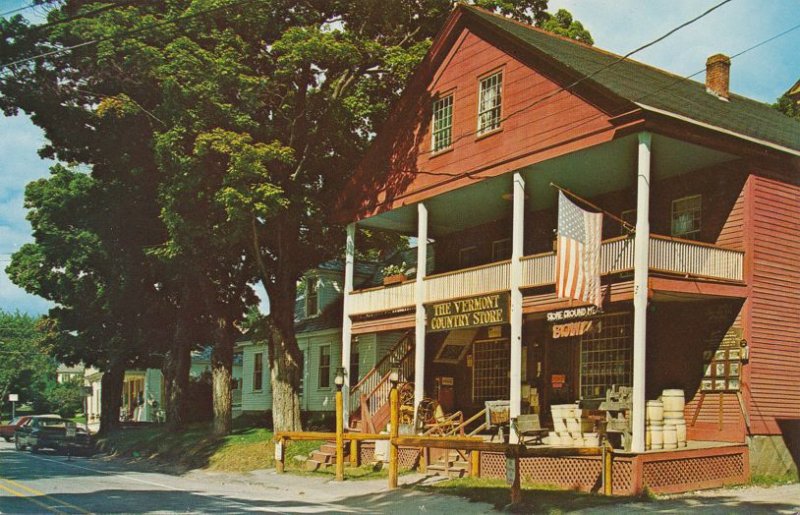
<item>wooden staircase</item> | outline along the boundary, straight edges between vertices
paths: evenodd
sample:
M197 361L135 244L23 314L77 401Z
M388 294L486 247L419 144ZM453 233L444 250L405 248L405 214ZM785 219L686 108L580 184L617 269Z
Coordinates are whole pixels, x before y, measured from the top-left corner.
M379 362L351 389L349 397L350 414L349 427L373 433L383 430L390 419L389 406L389 395L391 388L389 377L390 370L392 363L398 363L400 368L400 382L405 383L412 381L414 374L414 331L409 329Z
M438 475L445 476L452 479L464 477L468 476L470 471L470 465L467 456L456 450L441 450L442 454L437 457L434 461L428 464L427 469L427 475Z
M313 471L329 468L335 466L336 460L336 445L335 441L327 441L317 450L313 451L305 463L306 470ZM345 467L349 466L349 445L344 444L344 453Z

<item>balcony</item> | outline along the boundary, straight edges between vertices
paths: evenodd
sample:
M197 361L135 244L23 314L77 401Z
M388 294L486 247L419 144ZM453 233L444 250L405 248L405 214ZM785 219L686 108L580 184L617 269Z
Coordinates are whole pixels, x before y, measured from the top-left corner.
M729 282L743 282L744 253L707 244L655 235L651 235L649 241L649 268L652 273ZM510 261L502 261L481 266L428 276L424 279L425 303L471 296L510 289ZM415 306L415 282L411 281L395 286L373 288L352 292L351 297L351 315L360 315L397 310ZM617 238L603 242L601 252L601 274L606 275L632 271L634 267L634 238ZM532 288L554 284L556 257L554 252L522 257L522 288Z

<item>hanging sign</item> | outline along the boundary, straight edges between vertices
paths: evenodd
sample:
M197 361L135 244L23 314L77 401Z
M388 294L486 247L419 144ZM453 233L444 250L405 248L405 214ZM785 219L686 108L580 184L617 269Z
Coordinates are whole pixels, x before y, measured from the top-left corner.
M435 332L495 325L509 323L510 293L502 292L469 298L436 303L426 306L427 332Z
M283 457L283 446L282 441L279 441L275 443L274 450L274 457L275 461L281 461Z
M546 320L551 323L578 319L590 317L602 314L602 310L595 305L565 309L564 309L546 313Z
M556 324L552 326L552 335L553 339L568 337L580 336L588 332L594 324L594 320L583 320L585 321L572 322L561 324Z
M11 402L18 402L19 399L18 394L9 394L8 397L8 401Z

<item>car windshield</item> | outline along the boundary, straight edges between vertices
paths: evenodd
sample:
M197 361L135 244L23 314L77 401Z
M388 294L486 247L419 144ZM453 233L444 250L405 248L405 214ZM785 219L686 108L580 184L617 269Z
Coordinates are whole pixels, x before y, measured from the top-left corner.
M9 425L17 425L22 417L14 417L9 423Z
M41 427L65 427L65 420L61 419L47 418L38 419L38 425Z

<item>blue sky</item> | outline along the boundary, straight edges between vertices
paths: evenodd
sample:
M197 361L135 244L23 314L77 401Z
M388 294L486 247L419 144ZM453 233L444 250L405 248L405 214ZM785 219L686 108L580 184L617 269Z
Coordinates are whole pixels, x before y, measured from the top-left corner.
M632 58L681 75L686 75L704 69L706 57L716 53L733 55L782 32L800 23L800 2L796 0L733 0L709 15L643 52L637 54ZM622 54L650 41L717 4L720 0L550 0L551 12L565 7L590 30L598 47ZM0 117L0 269L7 267L11 253L32 239L22 203L25 184L37 178L46 176L51 163L40 159L36 151L44 142L42 133L24 115L12 118ZM800 29L734 59L731 68L731 91L771 104L800 77ZM0 270L0 308L37 314L46 312L49 304L42 299L29 295L12 284ZM0 13L25 5L32 1L0 0Z

